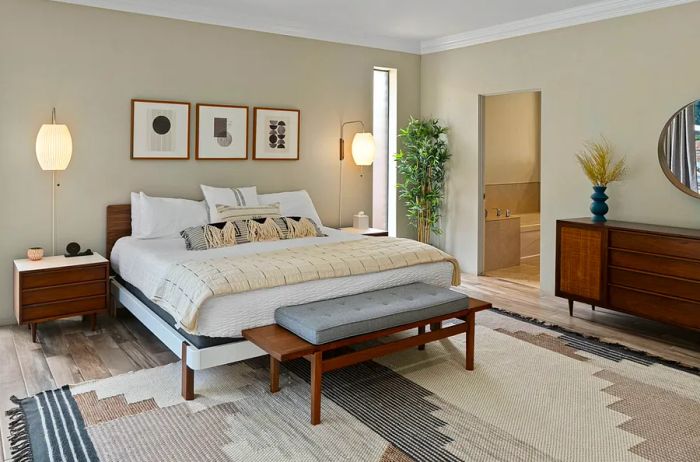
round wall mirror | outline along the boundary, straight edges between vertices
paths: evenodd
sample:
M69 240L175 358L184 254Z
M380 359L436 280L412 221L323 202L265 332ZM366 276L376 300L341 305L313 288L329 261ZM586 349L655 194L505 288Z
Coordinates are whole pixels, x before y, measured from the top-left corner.
M659 140L659 160L664 173L673 184L682 191L696 198L700 198L700 100L696 100L679 110L665 125Z

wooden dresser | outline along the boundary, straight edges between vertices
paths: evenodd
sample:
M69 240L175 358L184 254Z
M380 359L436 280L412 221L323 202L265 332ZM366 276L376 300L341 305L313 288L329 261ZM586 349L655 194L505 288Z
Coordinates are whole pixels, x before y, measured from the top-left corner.
M603 223L593 223L587 218L557 221L555 295L568 299L570 314L573 314L573 302L577 301L627 313L687 328L700 329L700 230L611 221Z

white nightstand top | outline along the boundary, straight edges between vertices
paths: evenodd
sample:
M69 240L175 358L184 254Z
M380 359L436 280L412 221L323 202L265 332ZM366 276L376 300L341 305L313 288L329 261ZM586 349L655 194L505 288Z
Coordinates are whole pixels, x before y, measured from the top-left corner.
M340 228L341 231L355 234L372 235L370 234L386 233L387 231L382 229L374 228L365 228L365 229L350 227Z
M14 260L15 267L19 272L50 269L82 265L104 263L109 261L97 253L92 254L94 255L67 258L62 255L45 257L38 261L32 261L28 259L20 259Z

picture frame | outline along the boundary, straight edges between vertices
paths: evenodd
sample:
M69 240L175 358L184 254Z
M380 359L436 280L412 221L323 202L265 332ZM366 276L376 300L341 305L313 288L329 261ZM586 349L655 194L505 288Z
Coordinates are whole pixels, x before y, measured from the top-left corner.
M246 160L248 156L248 106L197 103L196 108L196 130L195 159L200 160Z
M298 160L300 153L300 110L294 109L284 109L261 107L254 107L253 156L253 160Z
M188 160L190 156L190 103L186 102L135 99L131 99L131 159L138 160Z

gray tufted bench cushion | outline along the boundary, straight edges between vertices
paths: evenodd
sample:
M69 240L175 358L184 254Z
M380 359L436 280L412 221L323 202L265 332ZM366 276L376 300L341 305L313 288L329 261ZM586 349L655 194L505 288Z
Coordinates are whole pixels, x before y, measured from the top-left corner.
M422 283L412 284L327 300L279 308L275 313L276 323L312 344L319 345L342 339L403 325L455 312L466 308L468 296L451 290Z

